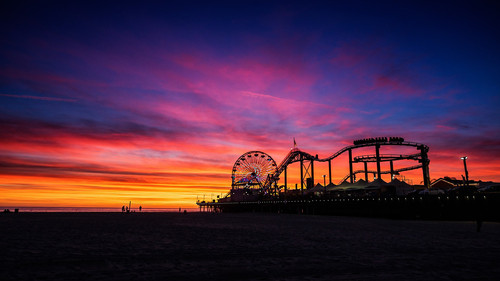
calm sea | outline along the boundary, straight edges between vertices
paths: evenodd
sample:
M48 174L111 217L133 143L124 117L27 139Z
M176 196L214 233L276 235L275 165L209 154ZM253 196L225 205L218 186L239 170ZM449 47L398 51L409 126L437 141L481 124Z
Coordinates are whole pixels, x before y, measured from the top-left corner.
M117 208L112 208L90 207L0 207L0 213L7 209L11 210L9 211L14 213L15 209L19 209L19 212L121 212L121 207ZM142 208L142 212L179 212L179 208ZM182 213L185 209L188 212L196 212L200 210L197 208L181 208ZM139 212L139 209L132 208L132 212Z

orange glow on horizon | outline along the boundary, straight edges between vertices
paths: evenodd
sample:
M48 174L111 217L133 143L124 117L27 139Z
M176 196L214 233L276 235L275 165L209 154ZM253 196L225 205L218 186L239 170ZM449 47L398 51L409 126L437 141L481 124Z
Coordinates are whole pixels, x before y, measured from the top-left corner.
M91 152L83 162L74 161L79 165L70 163L71 158L66 158L65 162L41 162L35 158L8 158L10 166L3 170L0 179L0 206L13 207L88 207L117 208L130 201L145 208L195 208L196 200L205 196L206 200L213 199L228 192L231 184L231 170L233 163L239 155L220 154L226 163L209 161L189 162L176 158L166 159L135 157L119 157L97 164L93 158L97 156ZM347 156L343 155L333 162L332 181L336 185L348 172ZM442 160L433 161L431 157L431 178L437 178L434 171L457 177L462 173L461 163L455 163L452 167L457 175L453 175ZM293 163L288 170L288 189L294 189L296 184L300 189L300 180L299 163ZM324 182L323 175L326 175L326 183L329 183L327 162L315 162L315 184ZM402 173L412 184L421 184L422 178L421 169ZM395 162L395 167L416 165L411 161ZM483 167L482 173L495 173L494 168ZM78 152L74 155L80 161L85 158L84 153ZM363 169L362 163L355 163L354 170ZM382 163L382 170L389 169L388 163ZM206 152L207 159L217 154ZM386 173L382 178L386 181L391 181ZM364 179L364 173L357 175L357 179ZM471 164L473 175L479 175ZM285 151L275 151L276 154L284 155ZM369 170L376 169L371 162ZM368 153L371 151L362 151L358 154ZM274 160L280 163L282 159L278 158ZM283 175L280 184L284 182ZM370 181L373 175L369 174ZM323 157L330 154L326 152Z

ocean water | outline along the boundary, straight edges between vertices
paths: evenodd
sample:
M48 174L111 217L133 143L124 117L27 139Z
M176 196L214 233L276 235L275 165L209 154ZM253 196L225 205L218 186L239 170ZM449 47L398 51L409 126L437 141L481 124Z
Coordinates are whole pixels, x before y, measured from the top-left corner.
M19 212L122 212L121 207L114 208L98 207L10 207L6 207L0 206L0 213L7 209L11 210L9 211L14 213L15 209L19 209ZM142 212L179 212L179 208L142 208ZM196 212L200 210L197 208L181 208L181 213L185 210L188 212ZM139 212L139 208L132 208L132 212Z

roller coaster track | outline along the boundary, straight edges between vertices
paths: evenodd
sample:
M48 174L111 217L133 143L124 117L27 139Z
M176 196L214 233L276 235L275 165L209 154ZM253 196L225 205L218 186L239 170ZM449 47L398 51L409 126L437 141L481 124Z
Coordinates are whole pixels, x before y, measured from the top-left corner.
M277 169L275 173L271 175L268 175L268 176L263 186L264 191L269 191L267 190L272 189L272 183L278 181L279 177L283 172L284 170L288 165L301 160L314 160L315 158L311 155L308 153L304 152L297 148L293 148L285 157L282 161L277 167Z
M394 173L397 173L410 170L418 169L422 168L422 165L421 164L408 167L393 170ZM348 174L338 183L339 185L346 181L350 176L350 174ZM364 171L366 170L357 170L353 172L353 174L364 173L366 172ZM389 174L392 172L389 170L385 170L387 171L381 171L381 174ZM376 171L368 170L366 173L376 174L378 172Z
M406 155L400 154L383 154L379 155L379 158L381 162L387 161L398 160L421 160L421 156L420 152L415 154ZM354 163L359 162L376 162L377 160L377 156L375 155L364 155L360 156L354 157L353 161Z
M275 178L279 178L279 176L289 164L300 161L301 159L306 160L317 160L317 159L308 153L302 151L297 148L293 148L295 149L292 149L278 166L276 171L272 177Z
M378 142L361 144L348 146L343 148L330 156L326 158L316 160L322 162L323 162L331 160L339 156L343 153L349 150L351 150L357 148L372 146L379 145L383 146L384 145L395 145L410 146L420 148L418 149L423 148L427 153L429 149L427 145L419 143L413 142L405 142L407 141L399 142L393 142L387 141L389 142Z
M338 157L345 152L353 149L365 147L376 146L396 145L403 146L408 146L415 147L427 153L429 149L427 145L419 143L414 142L402 141L378 141L374 142L352 145L343 148L328 157L320 159L313 156L312 155L297 148L292 149L286 156L278 166L276 172L273 174L268 176L265 182L262 187L265 192L267 192L272 189L272 184L277 182L280 176L288 165L302 160L306 160L323 162L330 161ZM408 169L410 170L420 168L423 166L421 165L395 170L393 171L407 171L404 169ZM400 155L405 156L412 157L417 154L411 155ZM385 172L380 173L387 173L387 171L383 171ZM414 159L412 158L406 158L409 159Z

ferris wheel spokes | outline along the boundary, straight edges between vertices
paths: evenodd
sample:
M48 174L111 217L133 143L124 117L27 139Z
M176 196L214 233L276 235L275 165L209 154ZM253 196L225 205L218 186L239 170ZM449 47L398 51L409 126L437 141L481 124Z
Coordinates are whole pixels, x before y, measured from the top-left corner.
M261 187L268 177L268 175L273 174L276 170L276 164L274 160L270 156L263 152L257 151L251 151L244 154L238 158L233 167L232 178L232 188L245 188L256 186Z

